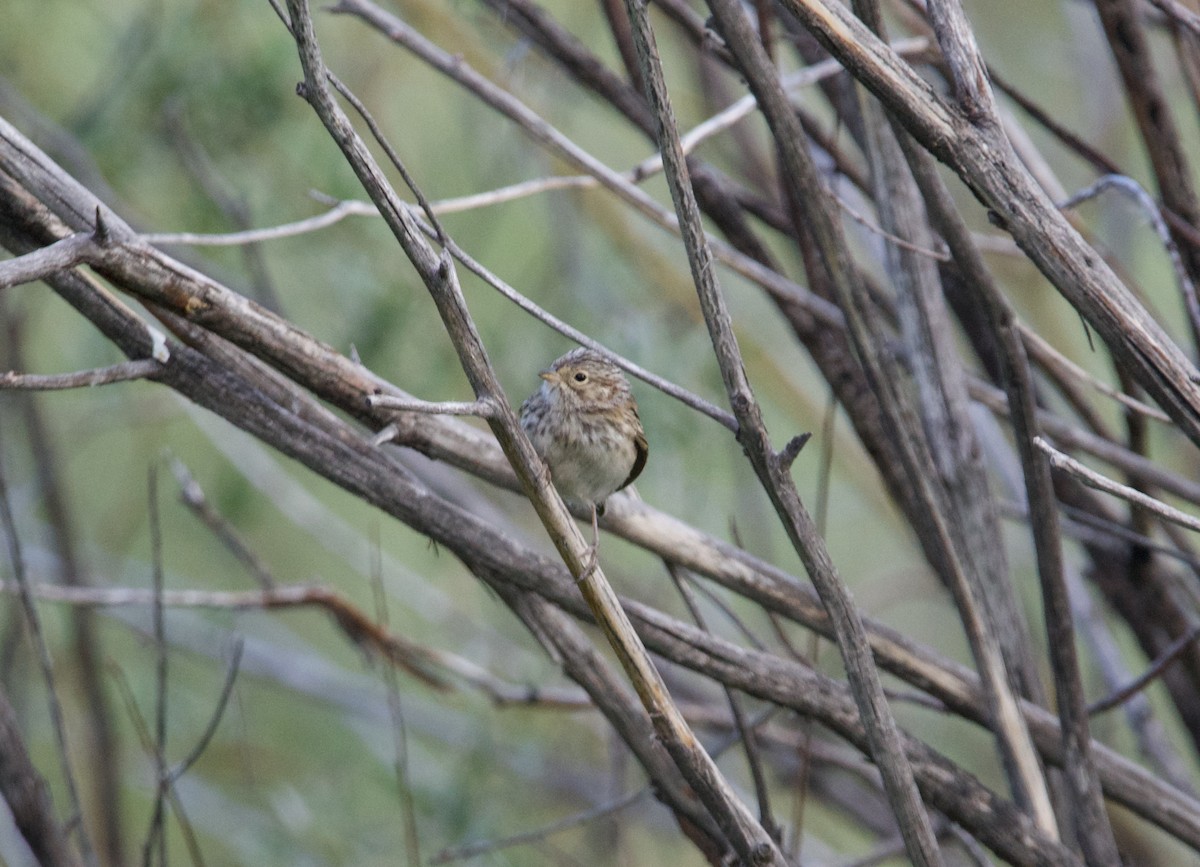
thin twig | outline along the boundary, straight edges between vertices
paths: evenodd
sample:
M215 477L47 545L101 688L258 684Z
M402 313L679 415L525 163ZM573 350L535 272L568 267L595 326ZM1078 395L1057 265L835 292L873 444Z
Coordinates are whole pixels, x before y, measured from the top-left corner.
M180 498L184 505L196 515L199 519L249 571L263 590L271 590L278 585L269 569L229 522L211 505L199 484L180 460L172 458L169 463L180 489Z
M726 686L722 685L735 729L744 749L759 808L759 820L765 830L777 840L781 838L780 829L772 814L768 788L763 770L762 759L755 734L746 724L745 714L738 696ZM663 561L676 588L696 625L703 630L710 631L690 585L690 577L683 568L670 561Z
M367 397L367 403L372 407L438 415L449 415L472 416L486 419L495 415L496 409L494 402L488 399L481 399L469 402L432 402L410 397L406 398L383 394L374 394Z
M445 667L473 682L480 674L469 666L458 667L444 654L430 650L382 628L363 612L335 591L320 586L284 585L267 590L238 592L187 590L164 590L158 598L164 607L191 607L242 610L318 606L329 612L341 630L357 643L365 643L428 685L441 690L449 686L437 668ZM47 601L97 607L154 606L157 598L151 589L133 588L68 587L41 583L31 588L33 597ZM18 592L12 583L0 582L0 592ZM516 694L514 688L503 693Z
M20 374L13 371L0 372L0 390L62 390L91 387L152 377L161 370L162 364L154 359L134 359L106 367L65 374L48 375Z
M950 832L958 841L964 853L974 867L992 867L993 861L988 856L982 845L971 835L957 823L950 823Z
M444 849L431 858L429 865L439 865L462 861L494 853L504 849L538 842L551 835L610 816L640 801L650 794L651 789L647 787L629 793L616 799L546 825L537 829L494 840L487 840Z
M440 49L404 21L365 0L340 0L334 10L356 15L439 71L473 92L486 104L509 118L539 144L577 168L599 179L601 184L658 226L674 234L679 232L678 222L674 215L641 189L565 136L527 106L482 76L459 56ZM785 302L796 304L820 321L835 325L841 322L841 314L834 305L714 236L707 238L717 259L739 274L764 288L771 296Z
M79 846L84 862L89 864L93 861L94 853L82 814L82 806L71 761L64 714L58 695L52 658L40 617L33 601L32 586L28 579L17 526L11 508L2 460L4 452L3 441L0 439L0 526L6 539L9 562L15 581L15 589L21 601L22 610L46 689L49 714L73 817L71 824L78 835Z
M352 200L336 202L324 213L309 218L274 226L229 233L210 234L200 233L146 233L140 236L147 243L159 246L184 245L191 246L238 246L293 237L314 232L333 225L350 215L378 217L378 212L372 204Z
M788 853L793 859L799 861L805 839L805 822L812 780L814 736L815 722L809 717L800 721L800 741L797 750L799 765L793 801L792 845ZM814 510L817 532L823 538L827 533L830 483L835 442L834 437L838 413L838 405L835 391L831 386L823 417L821 431L821 452L819 457ZM812 631L808 634L807 662L816 667L822 647L819 633ZM771 612L771 623L778 637L793 659L799 659L800 655L787 640L779 618Z
M1065 146L1094 167L1098 172L1113 173L1120 171L1116 164L1092 145L1070 130L1053 116L1051 112L1039 105L1009 82L997 72L994 66L989 66L989 76L995 87L1010 98L1025 112L1050 133L1061 141Z
M1070 569L1068 575L1072 608L1080 632L1089 647L1097 668L1110 693L1116 692L1133 679L1128 670L1124 654L1100 605L1095 603L1078 570ZM1170 739L1145 693L1130 696L1122 705L1123 715L1138 744L1138 748L1149 769L1181 791L1196 797L1195 787L1187 772L1183 758ZM1095 713L1094 703L1088 709L1089 714Z
M435 215L456 214L518 200L546 192L561 190L590 189L601 186L597 179L588 175L576 175L572 176L552 176L537 178L474 194L431 202L431 210ZM630 177L631 182L635 182L635 178Z
M1094 538L1100 536L1123 540L1150 551L1161 554L1188 566L1200 573L1200 558L1173 545L1131 529L1125 523L1067 504L1060 504L1065 518L1073 525L1081 526L1087 533L1075 532L1076 538ZM1021 519L1028 519L1028 514L1023 510L1019 510ZM1114 550L1124 546L1112 545Z
M932 249L913 243L897 235L884 230L858 211L847 201L841 196L833 195L834 200L842 211L846 213L853 220L873 234L877 235L889 243L902 249L921 255L939 262L946 262L950 260L950 255L944 248Z
M167 847L165 823L165 802L169 789L166 757L168 690L168 652L165 633L165 614L162 598L164 581L163 552L157 481L158 464L151 461L147 477L148 511L152 566L152 615L154 646L156 651L155 680L155 726L151 748L156 768L156 787L150 827L143 849L143 867L152 867L156 842L159 867L167 867Z
M1027 350L1043 367L1056 367L1066 375L1078 379L1097 391L1117 401L1129 410L1161 422L1170 423L1170 417L1159 409L1143 402L1106 383L1066 357L1026 323L1018 321L1019 332Z
M1110 189L1116 190L1134 201L1149 220L1167 254L1183 297L1194 335L1200 340L1200 298L1195 284L1190 275L1165 219L1153 197L1135 180L1125 175L1110 174L1100 178L1092 184L1074 194L1058 206L1064 210L1071 208Z
M1067 472L1079 479L1088 486L1114 495L1149 510L1162 518L1194 531L1200 531L1200 519L1188 514L1142 492L1112 480L1094 471L1055 448L1043 438L1037 437L1033 443L1046 454L1054 467Z
M330 83L365 121L373 136L417 200L429 223L433 227L438 243L445 248L447 235L420 186L416 182L382 130L362 101L334 74L326 68L326 75Z
M137 704L125 673L115 661L110 661L109 666L127 712L133 724L143 750L148 755L153 756L155 752L154 742L148 725ZM170 804L172 810L194 864L198 867L203 867L204 862L201 850L189 820L173 786L167 786L165 798Z
M401 699L399 682L395 669L391 666L384 666L382 674L387 693L389 713L392 721L395 753L394 766L404 828L404 843L409 867L421 867L420 843L409 763L408 732ZM383 587L383 570L380 549L378 520L373 520L372 525L371 576L376 620L384 630L390 628L386 594Z
M244 641L239 636L235 641L218 701L200 737L187 756L173 767L166 776L166 785L173 787L178 781L198 760L211 742L227 707L239 670L244 648Z
M762 650L766 650L766 645L758 635L756 630L744 621L728 602L712 589L708 587L687 569L683 573L692 588L702 596L722 614L742 636L749 646Z
M1098 714L1120 705L1149 686L1200 637L1200 624L1171 643L1142 674L1126 685L1107 696L1089 705L1088 714Z

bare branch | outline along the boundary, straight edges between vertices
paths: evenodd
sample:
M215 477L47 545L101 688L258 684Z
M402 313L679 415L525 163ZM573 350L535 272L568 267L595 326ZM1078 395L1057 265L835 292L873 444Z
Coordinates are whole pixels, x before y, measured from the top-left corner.
M782 468L786 470L793 464L803 448L811 438L811 433L804 433L791 438L782 450L778 454L777 458Z
M47 784L35 767L20 732L17 715L4 691L0 688L0 792L18 830L40 864L46 867L82 867L83 862L71 847L66 833L54 815Z
M250 572L263 590L270 590L278 585L267 567L224 517L210 504L199 484L180 460L172 458L169 463L180 489L180 498L184 505L196 515L225 546Z
M84 264L95 245L94 237L90 234L80 233L60 240L48 246L30 253L0 262L0 290L25 283L40 280L51 274Z
M1121 484L1099 474L1055 448L1044 439L1037 437L1033 443L1048 456L1052 465L1057 469L1063 470L1078 478L1090 487L1112 494L1142 507L1167 520L1191 530L1200 531L1200 520L1142 492Z
M1194 642L1200 637L1200 625L1177 639L1140 675L1128 684L1108 696L1089 705L1088 710L1089 714L1099 714L1125 703L1150 685Z
M612 801L564 818L543 827L501 839L476 842L445 849L433 856L429 862L431 866L463 861L494 853L504 849L538 842L554 834L590 823L619 812L643 800L651 792L647 787L629 793Z
M85 863L93 858L93 850L88 833L82 822L82 808L70 753L64 714L58 694L52 657L41 619L34 603L17 527L11 507L3 465L0 463L0 528L5 538L9 564L24 619L46 689L50 720L79 842L80 852ZM37 834L38 838L29 842L41 846L61 863L72 863L76 856L58 840L56 825L50 820L45 792L39 792L41 777L29 774L20 758L23 745L15 726L15 718L10 717L3 722L7 732L6 745L15 751L8 768L19 775L10 783L30 785L34 788L27 801L7 785L10 781L4 779L5 797L17 796L29 824L25 829ZM2 710L12 711L5 696ZM0 457L5 452L0 441Z
M1075 193L1059 205L1065 210L1096 196L1107 190L1114 189L1131 199L1147 217L1167 254L1176 278L1195 335L1200 335L1200 299L1194 282L1157 204L1142 186L1134 179L1124 175L1111 174L1100 178L1089 186Z
M61 390L91 387L152 377L161 370L162 365L157 359L137 359L123 362L107 367L67 374L52 375L20 374L12 371L0 373L0 390Z
M679 231L677 218L647 194L569 139L517 99L483 77L461 58L435 46L405 22L365 0L339 0L336 11L354 14L382 32L391 40L411 51L422 60L474 93L486 104L518 124L531 138L552 153L600 180L601 184L657 225L676 235ZM841 322L842 316L835 306L715 237L707 237L716 258L737 273L761 286L776 299L800 306L821 322L836 325Z
M421 867L420 843L409 763L409 749L408 730L404 715L398 678L393 667L389 666L384 668L382 675L387 692L389 711L392 721L395 750L394 764L404 826L404 843L409 867ZM387 599L384 590L378 526L376 521L372 529L371 578L375 607L375 616L382 629L390 629Z
M351 215L378 217L378 211L372 204L356 201L337 201L324 213L309 218L275 226L222 234L180 233L145 233L141 237L145 243L161 246L181 245L198 246L237 246L297 236L317 231L335 224Z
M1193 442L1200 443L1200 378L1193 364L1098 255L1067 222L1017 158L997 123L982 124L948 106L917 73L900 59L843 6L815 0L784 0L785 6L815 32L855 77L870 89L923 146L954 169L978 198L996 213L1022 249L1105 340L1111 351ZM974 81L969 71L961 81Z
M178 781L198 760L211 742L227 707L238 674L245 643L239 638L234 645L221 691L216 705L202 734L187 756L172 768L167 775L166 785L173 787Z
M1028 354L1037 360L1044 367L1061 370L1065 375L1078 379L1097 391L1115 400L1130 410L1158 421L1169 422L1170 418L1160 410L1134 398L1094 376L1061 353L1027 324L1019 321L1017 326Z
M437 415L455 415L488 418L494 417L498 411L495 401L485 398L470 402L432 402L411 398L404 398L392 395L377 394L368 396L367 401L372 407Z
M155 764L157 781L149 830L143 845L143 867L152 867L156 854L159 867L167 866L166 801L170 787L166 761L168 697L168 651L165 632L165 615L162 599L164 584L163 551L157 480L158 464L153 462L149 465L147 481L148 508L152 572L152 618L155 653L155 711L153 736L149 746Z

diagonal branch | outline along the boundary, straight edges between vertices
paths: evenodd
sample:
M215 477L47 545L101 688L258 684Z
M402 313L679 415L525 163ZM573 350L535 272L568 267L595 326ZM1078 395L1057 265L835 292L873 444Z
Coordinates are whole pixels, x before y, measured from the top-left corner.
M477 398L492 402L496 410L487 421L567 566L580 582L580 589L639 695L658 733L684 776L690 782L741 856L750 863L767 863L757 860L774 849L774 842L750 816L692 732L671 699L662 680L602 572L587 563L587 545L553 485L547 471L522 429L495 375L465 303L449 253L437 254L427 243L415 221L393 191L371 155L332 96L305 0L288 0L292 31L306 76L303 93L329 131L421 277L435 303Z
M809 514L801 502L789 472L771 446L761 412L747 378L729 314L713 266L712 254L703 232L699 210L687 170L644 0L626 0L647 97L655 115L657 136L700 303L734 413L739 423L738 437L831 616L852 690L866 727L872 757L879 766L911 858L920 865L941 864L936 838L919 794L867 644L865 631ZM713 4L719 18L725 10ZM729 14L740 16L740 9Z
M925 148L951 167L1057 289L1100 335L1112 352L1194 443L1200 444L1200 376L1193 364L1099 255L1068 222L1018 159L997 118L990 114L974 119L946 103L919 75L843 6L819 0L783 0L785 7L810 29L859 81L863 83Z

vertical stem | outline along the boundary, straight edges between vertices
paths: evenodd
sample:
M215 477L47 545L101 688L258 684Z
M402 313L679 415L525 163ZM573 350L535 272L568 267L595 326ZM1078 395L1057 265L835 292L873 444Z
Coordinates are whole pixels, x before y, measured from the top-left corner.
M648 99L656 115L656 130L667 178L700 302L734 413L740 424L738 437L771 498L830 615L855 697L867 729L872 755L881 772L911 860L918 865L941 865L941 856L932 826L915 784L911 766L901 744L898 727L888 707L860 619L789 476L789 468L771 448L758 404L747 379L729 313L715 275L711 250L707 244L663 76L661 62L647 15L645 0L626 0Z
M1032 444L1039 431L1032 379L1020 331L1010 306L994 285L929 158L911 146L905 150L933 218L970 285L975 285L1000 348L1000 358L1016 439L1024 473L1045 612L1047 636L1058 701L1067 788L1071 795L1077 836L1088 864L1118 867L1121 862L1104 805L1101 787L1090 754L1091 743L1086 706L1076 656L1074 628L1063 568L1058 510L1048 461Z

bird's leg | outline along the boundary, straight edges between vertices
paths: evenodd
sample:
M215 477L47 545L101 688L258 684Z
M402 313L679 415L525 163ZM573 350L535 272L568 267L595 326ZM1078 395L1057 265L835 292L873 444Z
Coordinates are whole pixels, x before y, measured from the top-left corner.
M587 550L586 564L584 569L577 580L577 583L581 583L588 579L596 569L598 564L598 511L597 507L594 503L592 506L592 541Z

